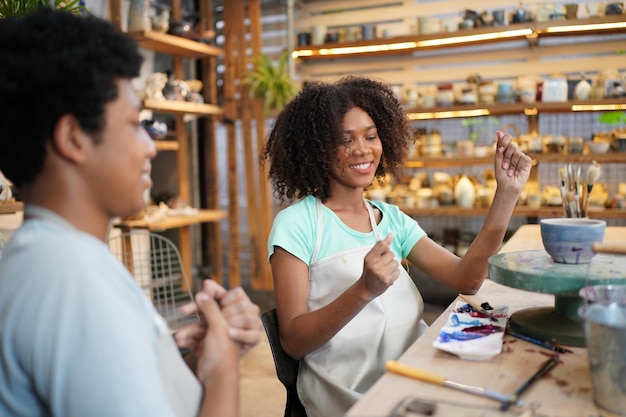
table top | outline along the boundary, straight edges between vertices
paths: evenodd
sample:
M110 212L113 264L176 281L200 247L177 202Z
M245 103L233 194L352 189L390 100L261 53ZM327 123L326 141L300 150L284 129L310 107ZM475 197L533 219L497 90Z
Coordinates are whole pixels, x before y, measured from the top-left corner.
M504 335L502 353L487 362L467 361L432 347L454 304L456 299L419 339L415 341L399 359L400 363L435 373L455 382L478 386L503 393L513 393L542 365L553 352L508 335ZM571 347L573 353L561 354L559 365L529 388L522 396L523 407L511 409L521 417L526 410L533 409L535 417L544 416L556 417L567 416L618 416L594 406L587 353L587 349ZM347 413L347 417L362 417L389 416L397 405L409 396L428 400L453 402L497 410L499 404L492 400L469 394L438 385L386 372L374 385ZM549 294L523 291L486 280L478 294L472 297L479 302L487 301L492 305L508 305L510 314L521 309L538 306L550 306L554 304L554 296ZM543 248L538 225L523 225L501 249L501 253ZM626 231L626 227L606 227L605 242L617 241ZM459 417L455 414L436 414L441 416Z

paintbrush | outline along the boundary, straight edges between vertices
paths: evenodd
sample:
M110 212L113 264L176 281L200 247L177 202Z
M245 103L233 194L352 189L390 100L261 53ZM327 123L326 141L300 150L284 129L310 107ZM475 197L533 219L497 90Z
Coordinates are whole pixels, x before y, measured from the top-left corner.
M559 175L561 180L560 191L562 203L563 210L565 215L567 218L571 217L571 214L569 206L567 203L567 199L566 196L567 194L565 176L565 169L560 167L559 171Z
M601 166L594 159L591 164L588 168L587 173L586 195L583 201L582 217L586 217L588 210L589 197L595 183L599 178L601 174Z
M495 315L484 308L481 305L474 301L466 297L462 294L459 294L459 297L472 307L477 311L482 314L488 317L491 321L496 322L499 320Z
M506 334L510 335L517 338L528 342L545 348L559 353L573 353L573 351L540 339L522 334L514 331L507 327L506 331L505 329Z
M442 376L435 374L431 372L419 369L393 361L386 361L386 367L388 371L404 376L439 385L472 394L492 399L500 402L503 408L506 404L507 409L511 405L521 405L521 401L519 400L518 396L505 394L486 389L481 387L463 384L451 381Z
M556 366L559 362L559 356L551 356L524 384L518 388L512 396L512 400L503 402L501 405L500 410L505 411L518 400L521 395L533 384L539 379L545 375Z

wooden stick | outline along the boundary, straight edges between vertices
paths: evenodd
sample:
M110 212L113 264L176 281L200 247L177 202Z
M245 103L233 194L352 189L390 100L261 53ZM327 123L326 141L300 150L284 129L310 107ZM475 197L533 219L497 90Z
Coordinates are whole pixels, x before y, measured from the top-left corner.
M592 250L597 253L604 253L619 254L626 255L626 242L621 242L601 243L597 242L592 245Z

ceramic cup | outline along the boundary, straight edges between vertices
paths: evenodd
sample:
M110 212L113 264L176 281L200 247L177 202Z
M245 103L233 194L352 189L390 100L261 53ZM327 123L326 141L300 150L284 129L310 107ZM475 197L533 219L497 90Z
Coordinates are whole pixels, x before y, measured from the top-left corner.
M599 242L603 242L606 226L606 222L602 220L581 218L551 218L540 220L540 227L543 246L547 252L555 262L569 264L582 264L589 263L595 254L592 248L593 243Z
M326 27L321 25L317 25L312 27L311 34L311 44L314 45L321 45L324 43L326 35L326 31L327 31Z

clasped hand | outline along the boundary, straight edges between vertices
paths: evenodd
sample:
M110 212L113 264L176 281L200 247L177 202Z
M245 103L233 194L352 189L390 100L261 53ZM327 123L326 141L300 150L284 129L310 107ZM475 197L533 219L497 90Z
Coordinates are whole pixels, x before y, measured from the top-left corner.
M239 287L227 291L213 280L204 280L202 292L217 301L221 314L228 324L228 334L233 342L239 344L241 355L246 353L259 342L261 335L260 308L251 301L243 289ZM186 348L194 350L203 339L207 330L207 319L201 315L201 322L187 325L180 329L174 336L179 348ZM197 304L192 302L180 307L181 314L193 314L199 312Z

